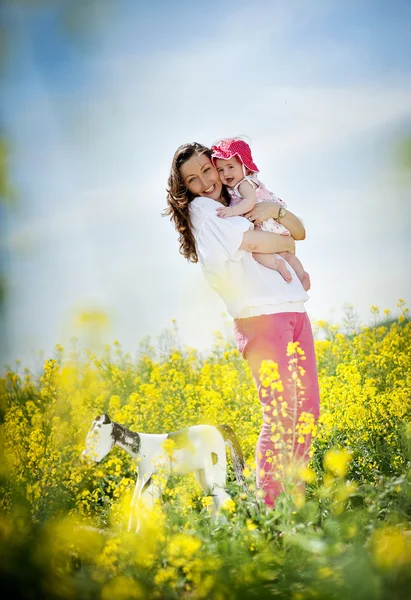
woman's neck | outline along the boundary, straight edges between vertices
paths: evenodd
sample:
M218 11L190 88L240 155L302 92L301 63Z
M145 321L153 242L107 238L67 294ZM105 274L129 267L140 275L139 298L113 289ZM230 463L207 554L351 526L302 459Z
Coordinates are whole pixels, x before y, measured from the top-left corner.
M222 192L220 197L217 201L223 205L225 206L229 206L229 195L227 191L226 191L223 186Z

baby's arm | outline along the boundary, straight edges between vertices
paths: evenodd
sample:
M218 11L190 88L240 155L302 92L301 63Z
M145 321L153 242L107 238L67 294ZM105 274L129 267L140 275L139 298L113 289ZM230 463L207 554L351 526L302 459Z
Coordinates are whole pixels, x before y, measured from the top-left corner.
M252 184L247 181L243 181L239 187L239 191L243 199L240 203L235 206L225 207L217 210L217 214L219 217L240 216L249 211L253 209L257 201L255 189L253 188Z

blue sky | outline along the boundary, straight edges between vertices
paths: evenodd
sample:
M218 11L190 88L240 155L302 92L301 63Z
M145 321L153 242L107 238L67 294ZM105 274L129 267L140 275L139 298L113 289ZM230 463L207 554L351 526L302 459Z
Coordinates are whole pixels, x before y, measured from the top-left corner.
M1 79L0 120L11 146L11 171L18 194L18 204L7 216L2 252L8 265L7 341L2 362L20 358L26 365L40 349L50 355L56 342L65 344L76 332L72 320L78 311L96 308L109 314L111 324L105 341L119 340L127 351L133 352L144 335L158 336L176 318L182 342L204 350L211 346L214 331L223 327L224 305L204 281L199 266L190 265L180 256L175 232L168 220L160 217L171 158L177 145L194 139L206 144L226 135L248 134L263 181L305 220L308 237L296 250L311 275L312 285L307 310L312 318L341 321L345 303L353 303L362 320L368 322L370 305L394 309L398 298L411 298L406 258L409 254L410 190L396 169L394 157L397 141L411 129L410 3L404 2L306 0L293 2L149 2L90 2L91 10L72 11L76 2L45 2L43 7L3 8L2 20L8 33L8 51Z

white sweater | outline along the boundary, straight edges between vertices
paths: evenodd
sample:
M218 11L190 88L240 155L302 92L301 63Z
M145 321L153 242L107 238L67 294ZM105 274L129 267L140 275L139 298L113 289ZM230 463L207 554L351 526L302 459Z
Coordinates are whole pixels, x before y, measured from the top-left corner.
M253 224L241 216L223 218L217 217L216 210L221 207L220 203L205 197L196 197L190 204L190 213L198 258L206 278L210 284L222 298L230 315L235 318L244 318L266 314L285 312L305 312L304 303L309 297L291 266L287 265L292 275L292 281L288 284L279 273L260 264L253 258L252 253L239 249L242 243L244 232L253 228Z

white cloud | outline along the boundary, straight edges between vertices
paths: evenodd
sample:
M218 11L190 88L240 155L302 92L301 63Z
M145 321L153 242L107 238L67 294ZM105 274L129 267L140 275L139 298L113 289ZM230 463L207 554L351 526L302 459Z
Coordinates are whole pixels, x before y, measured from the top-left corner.
M8 239L10 247L16 250L13 277L15 288L12 327L19 345L24 345L24 333L40 347L57 335L74 306L97 302L113 314L113 334L128 349L134 348L138 339L147 334L157 335L176 317L183 341L201 348L211 343L212 331L220 326L223 304L201 277L200 267L188 265L178 253L177 237L168 219L161 219L159 213L165 205L165 188L170 159L178 144L195 139L206 144L221 136L242 133L250 135L263 180L282 196L290 195L290 208L304 217L309 236L298 250L312 276L313 288L308 309L316 317L327 317L349 300L359 307L364 316L368 305L382 303L392 308L398 296L406 296L405 267L395 243L405 248L401 207L391 212L401 194L390 181L372 183L367 175L352 183L353 171L368 160L373 138L411 117L411 90L408 82L396 87L366 83L359 85L293 85L269 74L281 71L288 36L315 20L316 13L304 9L295 22L296 1L288 9L276 2L270 18L250 32L242 11L230 21L231 28L220 23L221 35L206 46L198 39L182 52L159 53L143 64L138 56L115 54L99 63L85 103L65 101L64 112L40 79L24 124L28 131L35 130L39 117L49 127L35 166L44 172L49 157L53 157L53 185L47 193L47 180L42 182L42 201L47 210L20 221L16 217ZM345 158L340 165L341 177L334 186L324 176L336 156ZM281 37L281 52L264 54L273 35ZM44 256L52 247L57 271L51 271ZM22 272L30 264L35 265L36 275L23 280ZM392 230L387 226L387 197L390 201ZM326 1L315 4L318 13L328 10ZM62 188L59 202L54 201L56 186ZM73 126L78 119L83 128L80 136ZM360 156L351 157L351 151L361 145ZM262 65L267 69L267 77L261 77ZM22 132L21 143L31 142ZM310 172L301 172L305 162ZM35 169L30 172L36 182Z

